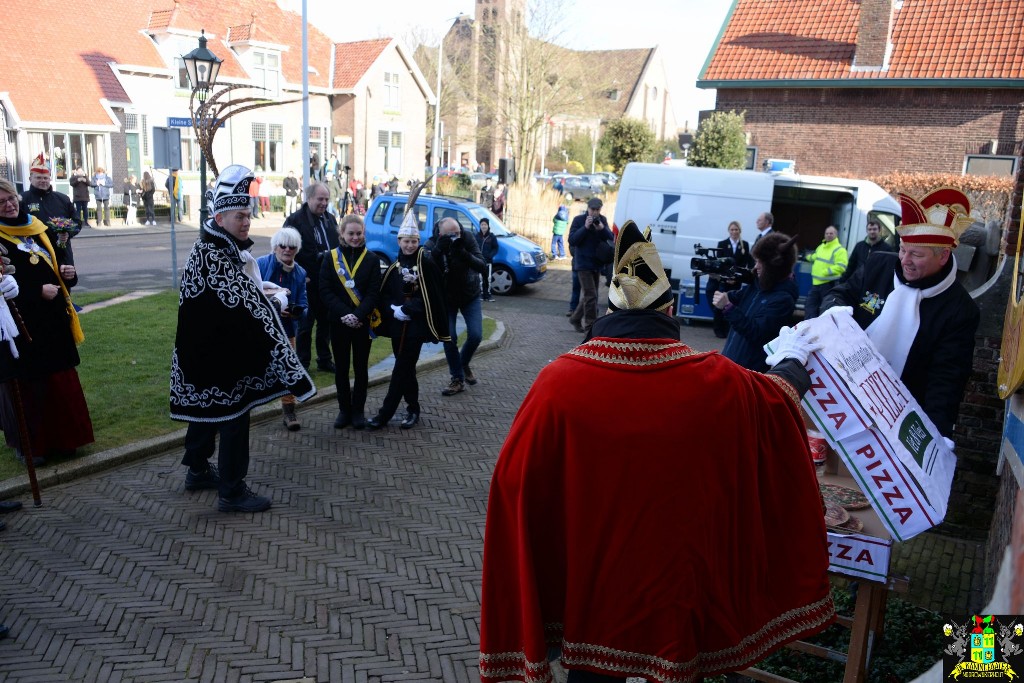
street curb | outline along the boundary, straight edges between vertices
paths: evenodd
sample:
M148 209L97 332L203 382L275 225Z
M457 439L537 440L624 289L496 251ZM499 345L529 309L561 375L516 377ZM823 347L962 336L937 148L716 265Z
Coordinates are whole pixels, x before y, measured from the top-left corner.
M114 468L183 447L186 433L186 427L177 431L81 457L54 465L37 468L36 477L41 490ZM5 500L30 492L28 473L0 482L0 500ZM251 424L260 424L281 418L280 402L275 400L251 410ZM490 338L483 340L476 353L485 353L499 348L505 335L505 327L501 320L495 319L496 327ZM316 395L302 404L300 409L336 400L336 387L332 384L319 388ZM443 351L417 362L417 374L447 365ZM387 384L390 380L390 371L377 370L370 373L369 387Z

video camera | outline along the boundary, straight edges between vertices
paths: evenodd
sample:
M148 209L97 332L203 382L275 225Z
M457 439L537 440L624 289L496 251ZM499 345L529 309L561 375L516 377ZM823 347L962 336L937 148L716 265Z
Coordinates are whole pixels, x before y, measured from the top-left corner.
M749 284L755 281L754 269L737 266L735 259L730 256L724 256L720 253L728 250L716 248L706 248L698 243L693 247L697 257L692 258L690 266L695 280L694 305L699 303L701 288L700 280L704 275L719 282L719 291L729 291L738 289L744 284Z

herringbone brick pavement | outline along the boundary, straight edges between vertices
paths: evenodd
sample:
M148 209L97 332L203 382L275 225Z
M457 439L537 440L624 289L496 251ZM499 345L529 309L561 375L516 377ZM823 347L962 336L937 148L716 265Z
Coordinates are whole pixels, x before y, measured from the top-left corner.
M490 473L517 407L542 366L580 341L564 317L568 273L554 270L545 282L485 307L485 312L505 323L500 349L480 356L472 364L481 383L449 399L439 395L448 378L444 367L421 373L422 423L406 432L395 425L377 433L332 429L336 408L330 403L302 409L302 431L287 433L276 419L253 427L250 485L274 499L272 511L257 515L227 515L215 511L215 492L185 493L179 449L43 491L45 506L4 517L10 527L0 538L0 621L12 627L12 637L0 643L0 682L296 681L312 682L477 681L478 620L483 529ZM944 573L920 571L925 580L943 582L958 571L957 553L945 551L937 559ZM700 350L718 346L708 327L684 327L683 339ZM372 387L367 410L377 409L386 387Z

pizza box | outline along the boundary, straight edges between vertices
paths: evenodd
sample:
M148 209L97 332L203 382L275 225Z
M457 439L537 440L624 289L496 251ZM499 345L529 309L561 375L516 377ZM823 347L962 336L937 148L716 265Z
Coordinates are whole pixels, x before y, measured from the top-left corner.
M848 314L826 315L806 322L822 344L822 349L812 354L806 364L812 383L802 402L809 426L822 434L844 467L826 465L825 479L861 491L869 500L873 514L853 513L865 524L862 532L847 534L829 531L830 551L834 571L884 581L892 542L907 540L937 525L945 516L956 458L933 424L868 337ZM765 346L769 352L779 343L776 339Z
M847 532L830 528L826 530L829 556L829 571L884 583L888 574L893 540L877 514L870 506L860 509L847 511L851 518L859 521L864 527L858 531ZM860 487L841 463L833 452L829 456L829 461L819 482L823 484L832 484L859 491Z

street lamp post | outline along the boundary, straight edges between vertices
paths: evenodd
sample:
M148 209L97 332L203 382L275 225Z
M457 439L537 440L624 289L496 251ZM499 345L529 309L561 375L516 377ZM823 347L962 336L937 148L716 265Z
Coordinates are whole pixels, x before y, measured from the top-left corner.
M207 41L204 30L199 39L199 47L186 55L182 56L193 93L200 102L199 113L194 120L194 124L198 121L200 126L218 125L217 121L208 121L204 115L206 99L210 91L216 82L222 60L207 48ZM205 225L208 210L206 197L207 183L206 177L207 163L205 152L200 150L200 224Z

